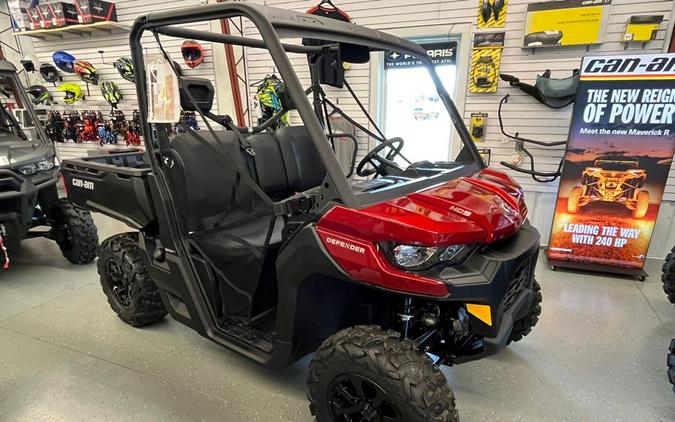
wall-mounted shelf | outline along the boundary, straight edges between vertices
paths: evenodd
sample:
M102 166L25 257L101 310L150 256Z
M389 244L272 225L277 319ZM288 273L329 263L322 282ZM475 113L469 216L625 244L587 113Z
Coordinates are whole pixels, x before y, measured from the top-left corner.
M105 21L88 24L74 25L50 29L15 32L14 35L19 36L31 37L43 40L60 39L76 37L90 37L99 34L108 34L129 32L130 28L116 22Z

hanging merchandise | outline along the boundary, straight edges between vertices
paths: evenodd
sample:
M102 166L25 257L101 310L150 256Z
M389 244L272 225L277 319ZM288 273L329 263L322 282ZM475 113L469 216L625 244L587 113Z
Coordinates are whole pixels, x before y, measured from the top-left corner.
M675 132L672 127L675 113L675 75L673 69L675 54L663 54L585 57L582 62L579 86L573 111L569 137L549 244L548 257L551 265L616 273L644 277L643 269L675 151Z
M483 161L487 167L489 167L491 163L491 149L487 148L479 148L478 151Z
M89 83L97 85L99 80L98 75L96 69L90 62L83 60L76 60L73 66L75 73L78 74L83 81L89 84Z
M344 86L344 74L345 68L350 68L350 63L345 67L346 62L342 59L354 62L362 62L355 57L342 57L342 52L338 51L333 54L325 54L321 55L320 62L315 64L317 79L319 83L341 88ZM335 5L329 0L323 0L317 5L306 11L307 14L329 18L345 22L351 22L350 16ZM320 46L332 43L330 41L305 38L302 41L303 45L312 46Z
M57 87L57 91L65 92L65 96L64 101L66 104L71 105L83 99L84 97L81 87L75 83L70 82L61 84Z
M141 123L140 114L138 110L134 110L132 115L132 119L129 124L128 129L124 135L124 139L127 146L132 145L141 145L141 136L140 138L141 130Z
M477 24L478 28L502 28L505 26L506 20L508 0L478 0L478 13Z
M45 126L45 130L47 135L52 142L64 142L64 136L65 123L60 113L56 111L50 111L48 115L47 121Z
M61 78L59 75L58 70L52 64L44 63L40 65L39 71L42 77L46 82L50 82L54 83L60 80Z
M56 66L62 71L68 73L75 73L74 66L74 62L77 60L74 56L64 51L56 51L52 56L53 61Z
M38 105L42 104L46 105L50 105L54 103L53 99L47 88L41 85L33 85L26 89L27 93L32 96L32 102L34 105Z
M560 0L528 4L524 34L523 46L528 48L594 44L603 42L610 16L611 0Z
M77 125L77 143L88 142L94 142L98 141L98 124L99 120L96 112L90 111L83 111L81 114L81 118Z
M120 110L115 109L111 111L110 118L110 122L112 127L112 131L116 137L124 137L124 136L128 130L128 123L125 118L124 112Z
M470 123L470 132L473 142L480 142L484 141L486 130L486 126L488 114L486 113L472 113Z
M194 40L187 40L182 43L181 50L183 58L185 62L189 68L193 69L200 65L204 61L204 57L205 53L203 48L200 43Z
M32 54L28 54L20 61L22 66L26 72L34 72L38 71L40 67L40 63L38 59L33 55Z
M469 82L469 92L474 93L489 93L496 92L502 52L504 44L505 36L505 32L493 32L489 33L475 33L471 58L471 68Z
M75 142L77 141L78 127L80 120L80 115L77 111L73 111L64 115L64 128L63 133L64 141L69 140Z
M122 95L118 87L114 82L110 81L106 81L101 84L101 92L104 98L113 108L117 108L118 103L123 99Z
M281 98L281 96L285 91L285 83L275 75L267 75L261 82L257 89L256 98L260 106L261 113L259 123L261 124L274 116L275 114L283 109ZM289 120L288 113L285 113L275 125L273 128L289 126Z
M126 57L122 57L115 61L113 65L117 70L122 78L130 82L135 83L135 77L133 63L131 59Z
M563 108L571 104L575 101L579 79L579 69L574 69L571 77L560 79L551 78L551 71L547 70L541 75L537 76L535 85L530 85L521 81L517 77L507 74L499 74L500 78L510 84L510 86L518 88L538 101L547 106L555 109Z

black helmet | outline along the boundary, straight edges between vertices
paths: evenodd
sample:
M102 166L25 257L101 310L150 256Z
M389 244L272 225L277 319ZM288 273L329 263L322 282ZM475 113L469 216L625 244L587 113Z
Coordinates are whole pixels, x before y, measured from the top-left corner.
M110 81L106 81L101 84L101 92L104 98L113 108L117 108L118 103L123 99L122 94L117 86L114 82Z
M58 71L55 66L49 63L43 63L40 67L40 73L42 77L45 81L54 83L58 81L60 77Z
M52 97L47 88L41 85L33 85L27 88L26 92L33 97L32 100L33 104L37 105L40 104L44 104L49 105L53 102Z
M115 61L113 64L123 79L133 83L135 82L134 68L133 63L131 59L127 57L122 57Z

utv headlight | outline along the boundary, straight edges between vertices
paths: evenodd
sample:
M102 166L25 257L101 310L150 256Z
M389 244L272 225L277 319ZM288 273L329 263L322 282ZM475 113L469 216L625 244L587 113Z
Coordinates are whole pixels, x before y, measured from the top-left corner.
M43 160L36 163L36 164L38 171L45 171L50 170L54 168L54 163L53 159L49 159L47 160Z
M406 268L414 268L422 266L430 260L436 255L438 248L434 247L429 247L406 245L398 245L392 249L392 252L394 259L399 266Z
M411 270L425 270L437 264L453 265L458 263L466 257L471 250L467 245L453 245L445 247L430 247L410 245L396 245L389 249L389 254L394 264L399 267Z
M35 163L31 163L31 164L26 165L19 168L19 172L20 172L24 175L29 176L34 174L37 173L38 169L37 165Z

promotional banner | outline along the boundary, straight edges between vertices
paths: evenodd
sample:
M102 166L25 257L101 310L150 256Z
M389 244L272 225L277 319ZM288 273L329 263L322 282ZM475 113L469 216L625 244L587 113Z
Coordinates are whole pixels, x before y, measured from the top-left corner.
M621 272L627 269L642 270L675 151L675 129L673 122L675 111L675 54L658 54L611 57L587 57L583 59L579 86L573 112L569 138L555 212L548 253L553 266L556 262L575 263L584 268Z

